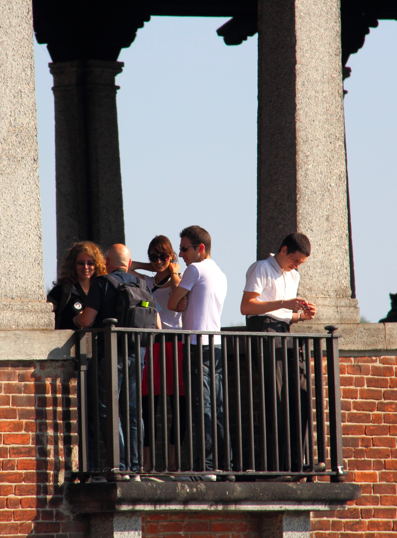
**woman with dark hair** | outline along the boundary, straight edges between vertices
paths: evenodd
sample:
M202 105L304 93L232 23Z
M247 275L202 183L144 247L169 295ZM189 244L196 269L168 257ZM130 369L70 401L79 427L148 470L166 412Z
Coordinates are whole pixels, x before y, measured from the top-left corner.
M173 249L170 241L166 236L158 235L150 243L148 249L149 262L138 262L132 261L129 271L137 277L145 280L162 309L160 314L163 329L182 329L182 314L168 309L168 301L171 294L176 288L181 280L180 267L177 261L177 256ZM170 433L169 470L176 470L175 453L175 444L173 366L172 335L166 339L166 382L167 394L170 398L172 417ZM182 376L182 342L178 341L179 404L180 410L180 438L182 443L186 428L186 408ZM158 343L153 344L153 366L154 380L155 414L157 410L160 392L160 347ZM143 416L144 424L149 424L148 378L147 367L143 371L142 392ZM144 440L144 470L151 470L149 443L150 445L149 430L146 426ZM136 269L155 272L154 277L137 273Z
M47 301L53 303L55 315L55 329L76 329L73 319L84 307L84 303L90 287L92 280L98 276L106 274L105 258L99 247L95 243L88 241L82 241L71 245L63 262L60 271L60 276L57 282L54 282L54 287L49 293L47 297Z

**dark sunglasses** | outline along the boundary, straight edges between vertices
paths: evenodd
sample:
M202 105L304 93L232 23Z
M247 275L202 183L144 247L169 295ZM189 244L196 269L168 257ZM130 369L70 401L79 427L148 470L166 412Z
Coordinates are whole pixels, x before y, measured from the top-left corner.
M95 266L95 262L93 261L86 261L80 260L75 263L80 266L84 266L86 265L90 267L94 267Z
M149 254L149 259L151 262L155 262L158 260L162 261L163 262L167 261L170 257L169 255L163 254L162 254L153 253Z
M195 248L201 244L194 244L196 245L192 245L180 247L180 251L184 253L187 252L188 249L192 247Z

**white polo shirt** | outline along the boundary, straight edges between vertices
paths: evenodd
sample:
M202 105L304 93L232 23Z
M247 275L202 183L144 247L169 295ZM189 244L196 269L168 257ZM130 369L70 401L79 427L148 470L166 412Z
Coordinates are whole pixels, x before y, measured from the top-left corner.
M269 258L255 262L249 268L246 275L246 285L243 292L254 292L260 295L256 298L260 301L265 301L288 300L297 297L300 276L298 272L294 269L290 271L283 271L272 253ZM292 310L282 308L262 315L271 317L279 321L290 323L292 318Z
M227 280L225 275L212 259L204 259L203 261L191 264L186 268L179 286L189 291L188 298L188 305L182 316L183 329L187 330L210 331L220 331L220 320L224 302L227 291ZM214 336L214 344L221 344L221 336ZM209 341L208 336L203 336L202 341L202 345L208 345ZM191 343L196 345L196 337L192 335Z

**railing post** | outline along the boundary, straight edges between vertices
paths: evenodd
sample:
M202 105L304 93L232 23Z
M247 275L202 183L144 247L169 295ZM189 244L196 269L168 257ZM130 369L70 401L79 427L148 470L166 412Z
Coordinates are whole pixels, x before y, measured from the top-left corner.
M119 404L118 381L118 367L117 344L117 333L113 331L118 320L112 318L108 318L103 321L107 328L104 332L105 354L104 360L105 364L106 392L106 434L107 438L106 449L106 459L107 465L112 473L119 471L120 467L120 450L119 427Z
M329 409L330 435L331 469L336 474L331 476L331 482L339 482L344 480L343 465L343 452L342 443L341 420L341 407L340 384L339 358L338 339L334 334L338 327L333 325L324 327L331 336L326 339L327 357L328 387Z
M78 381L79 401L79 472L88 472L88 422L87 399L87 371L88 367L87 360L87 346L86 333L79 332L75 332L76 349L77 353L79 377Z

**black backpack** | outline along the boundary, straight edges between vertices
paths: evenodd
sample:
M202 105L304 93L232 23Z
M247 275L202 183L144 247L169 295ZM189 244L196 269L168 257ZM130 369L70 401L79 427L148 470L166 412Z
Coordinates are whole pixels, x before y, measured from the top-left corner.
M110 274L102 277L110 282L117 291L116 319L118 320L117 327L134 328L157 329L157 303L153 296L147 289L145 280L137 278L137 282L132 281L122 282ZM130 351L134 349L135 334L131 333L128 340ZM141 346L146 346L148 341L148 333L141 334Z

